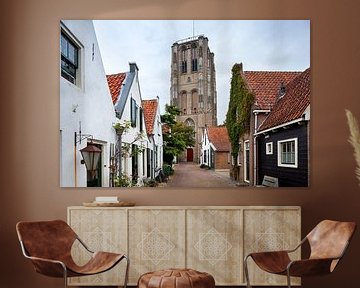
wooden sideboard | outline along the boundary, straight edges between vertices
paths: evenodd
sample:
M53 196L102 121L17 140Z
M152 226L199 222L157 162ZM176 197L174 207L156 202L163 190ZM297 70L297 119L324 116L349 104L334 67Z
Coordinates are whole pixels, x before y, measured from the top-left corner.
M68 208L68 223L91 249L123 253L127 254L130 258L129 285L136 285L140 275L146 272L167 268L182 268L186 267L210 273L215 277L216 285L225 286L246 285L243 270L243 257L251 252L294 248L301 241L301 208L297 206L171 206L105 207L93 208L78 206ZM69 285L121 285L125 269L125 263L122 263L113 269L105 273L92 276L70 278ZM255 266L253 262L249 261L250 280L252 285L286 285L286 277L265 273ZM72 251L73 257L80 263L84 263L89 255L76 243ZM291 281L296 285L300 285L300 280L296 277ZM294 258L300 258L301 251L294 252Z

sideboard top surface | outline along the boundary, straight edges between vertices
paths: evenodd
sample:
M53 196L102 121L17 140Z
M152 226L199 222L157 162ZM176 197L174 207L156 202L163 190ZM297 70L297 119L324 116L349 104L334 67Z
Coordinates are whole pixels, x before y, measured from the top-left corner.
M213 210L217 209L224 210L235 210L244 209L248 210L255 209L253 210L270 209L293 210L301 210L301 206L142 206L120 207L97 207L75 206L69 206L68 209L130 209L134 210L138 209L141 210L150 209L150 210L154 209L161 210L161 209L168 210L192 210L190 209L199 210L208 209Z

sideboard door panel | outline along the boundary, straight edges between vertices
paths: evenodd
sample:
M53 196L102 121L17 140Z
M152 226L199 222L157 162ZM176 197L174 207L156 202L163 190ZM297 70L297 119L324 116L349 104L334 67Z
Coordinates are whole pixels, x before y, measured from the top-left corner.
M68 221L73 229L90 249L94 251L103 251L119 253L126 253L127 249L127 214L125 209L89 209L69 210ZM123 261L111 270L107 272L91 276L79 277L73 277L68 280L70 285L122 285L124 280L125 266L125 261ZM86 251L79 242L76 241L72 249L72 254L76 263L84 264L89 260L89 252Z
M300 209L244 209L244 254L246 255L252 252L270 251L279 250L286 250L295 248L300 242L301 235L300 226ZM248 259L250 283L253 285L287 285L286 277L273 274L267 273L258 268L255 264L252 259ZM293 253L292 258L300 259L301 253L300 249ZM292 278L292 285L300 284L299 278Z
M215 279L216 285L239 285L242 281L242 262L243 257L242 248L242 215L241 210L208 209L202 210L187 210L187 266L199 271L207 272L213 275Z
M135 209L133 210L129 209L129 256L131 260L131 267L129 281L132 284L136 284L141 274L152 271L168 268L185 268L185 210L174 209L170 210L164 209Z

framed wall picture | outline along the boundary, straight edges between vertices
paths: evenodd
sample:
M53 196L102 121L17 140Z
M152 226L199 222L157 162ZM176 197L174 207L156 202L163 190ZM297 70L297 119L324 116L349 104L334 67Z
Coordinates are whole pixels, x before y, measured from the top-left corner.
M309 182L310 104L310 20L93 20L61 20L60 28L60 187L67 187L210 187L224 188L229 187L307 187Z

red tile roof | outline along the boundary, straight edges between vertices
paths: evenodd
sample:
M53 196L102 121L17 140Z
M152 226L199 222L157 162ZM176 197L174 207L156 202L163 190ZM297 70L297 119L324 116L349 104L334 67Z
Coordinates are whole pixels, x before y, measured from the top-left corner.
M310 68L308 68L285 87L285 93L283 97L279 98L273 107L272 111L260 126L259 131L267 129L298 119L302 117L306 109L310 103Z
M117 104L116 103L118 100L122 86L123 82L124 81L126 77L126 73L116 73L118 74L106 75L106 76L108 84L111 94L113 104Z
M215 147L217 151L226 152L226 151L230 151L230 142L229 140L227 128L224 126L218 126L216 127L208 127L207 130L209 140Z
M255 104L257 107L257 109L261 109L266 110L271 109L275 103L279 92L279 89L282 83L286 85L299 75L302 73L300 72L266 71L244 71L244 76L250 90L254 93L255 97Z
M158 106L158 100L156 99L152 99L150 100L142 100L142 104L144 115L145 124L146 128L148 134L153 134L153 130L155 122L156 119L155 119Z

